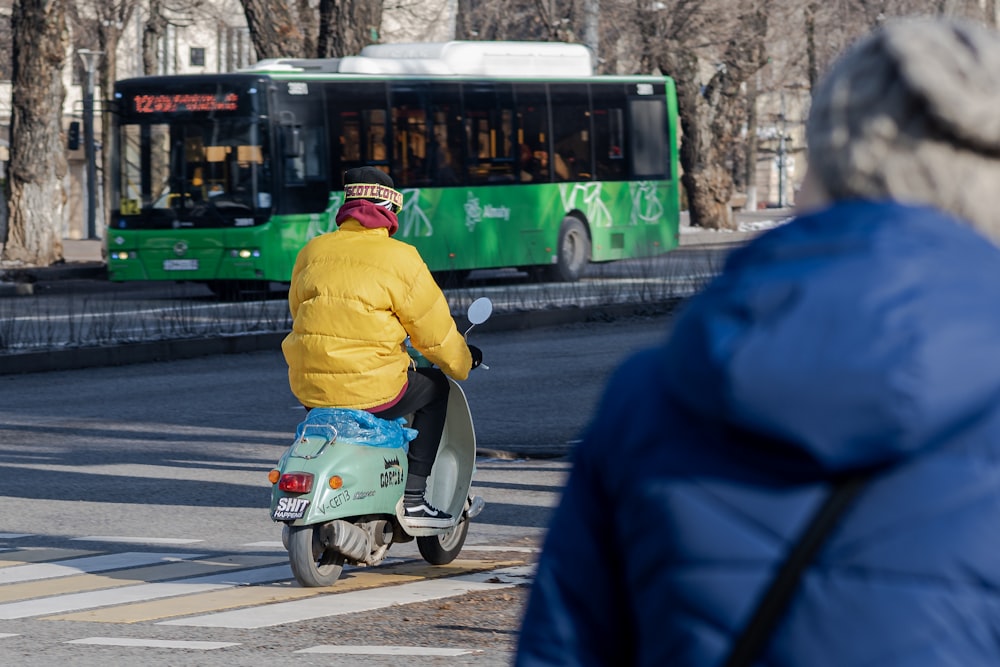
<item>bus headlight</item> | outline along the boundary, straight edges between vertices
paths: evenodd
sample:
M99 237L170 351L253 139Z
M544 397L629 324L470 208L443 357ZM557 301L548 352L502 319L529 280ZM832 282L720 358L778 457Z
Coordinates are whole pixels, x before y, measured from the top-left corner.
M230 250L231 257L235 258L244 259L259 258L261 254L259 249L239 248L241 249L234 249Z
M136 259L137 255L134 251L115 251L110 253L111 259L116 260L123 261L132 259Z

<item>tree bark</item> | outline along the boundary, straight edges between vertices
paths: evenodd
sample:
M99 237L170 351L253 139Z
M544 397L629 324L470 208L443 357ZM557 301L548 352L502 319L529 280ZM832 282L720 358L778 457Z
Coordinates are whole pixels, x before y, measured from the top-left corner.
M10 164L9 170L10 214L8 237L3 249L2 259L27 265L46 266L62 259L61 235L66 195L63 182L67 169L61 121L64 92L62 74L68 42L64 0L18 0L12 10L13 65Z
M313 55L305 51L305 37L296 25L295 16L286 0L242 0L250 35L258 58L304 58Z
M142 53L143 71L145 75L156 75L159 70L159 48L160 40L166 30L167 23L162 13L162 0L149 0L149 16L144 26L141 45Z
M382 19L383 4L382 0L343 0L331 2L329 32L320 36L321 43L325 43L328 54L333 57L340 57L358 54L363 47L369 44L378 42ZM323 8L321 2L321 13Z

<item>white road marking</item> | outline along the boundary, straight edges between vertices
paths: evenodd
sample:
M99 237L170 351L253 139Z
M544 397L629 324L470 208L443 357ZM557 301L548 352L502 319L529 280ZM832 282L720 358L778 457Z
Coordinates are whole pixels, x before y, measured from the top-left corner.
M91 637L64 642L70 644L81 644L107 646L163 648L172 648L192 650L212 650L240 645L239 643L223 642L197 641L165 640L104 637Z
M15 637L20 635L13 633L0 633L0 639L5 638Z
M463 549L463 553L466 551L489 552L505 552L528 553L538 553L542 550L537 547L511 546L481 545L466 544Z
M0 619L12 619L61 613L198 593L240 586L290 579L292 575L288 564L238 572L231 572L190 578L161 583L140 584L131 586L0 604Z
M161 622L160 625L168 625L247 629L255 629L331 616L368 611L395 605L407 604L460 595L470 592L507 588L530 581L534 566L517 566L466 575L421 581L382 588L327 595L245 609L241 609Z
M25 537L29 537L33 535L30 534L12 533L0 533L0 539L17 539Z
M46 579L135 567L163 562L191 559L204 557L204 554L124 552L112 554L63 560L50 563L33 563L0 568L0 584L5 584Z
M457 656L481 653L481 650L475 649L434 648L424 647L388 646L350 646L321 645L299 650L294 653L357 655L387 655L410 656Z
M259 542L253 542L244 544L240 546L247 547L277 549L284 551L285 547L281 541L261 541Z
M74 538L70 541L90 541L120 543L159 544L189 544L203 541L198 539L176 538L109 536L87 536Z

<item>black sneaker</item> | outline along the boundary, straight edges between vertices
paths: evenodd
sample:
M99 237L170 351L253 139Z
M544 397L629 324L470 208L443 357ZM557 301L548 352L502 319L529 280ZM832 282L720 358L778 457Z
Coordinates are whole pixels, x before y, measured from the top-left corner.
M449 514L432 506L423 496L413 498L404 497L404 515L403 519L407 526L412 527L441 528L450 527L454 518Z

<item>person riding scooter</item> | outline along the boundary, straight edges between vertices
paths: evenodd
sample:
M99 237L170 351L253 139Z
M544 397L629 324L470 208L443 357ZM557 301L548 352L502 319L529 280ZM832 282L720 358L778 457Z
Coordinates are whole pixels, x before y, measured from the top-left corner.
M348 169L344 174L345 200L336 217L338 229L310 240L299 253L293 271L288 299L293 322L292 331L282 342L292 392L306 408L325 407L362 409L388 421L413 413L412 427L419 432L407 450L409 468L403 501L405 524L411 527L447 527L453 517L425 500L426 483L432 469L445 422L449 391L446 375L461 381L482 361L482 352L466 343L452 318L447 300L414 247L390 237L398 230L397 214L404 200L390 176L373 166ZM437 367L415 369L404 345L408 336L411 345Z

